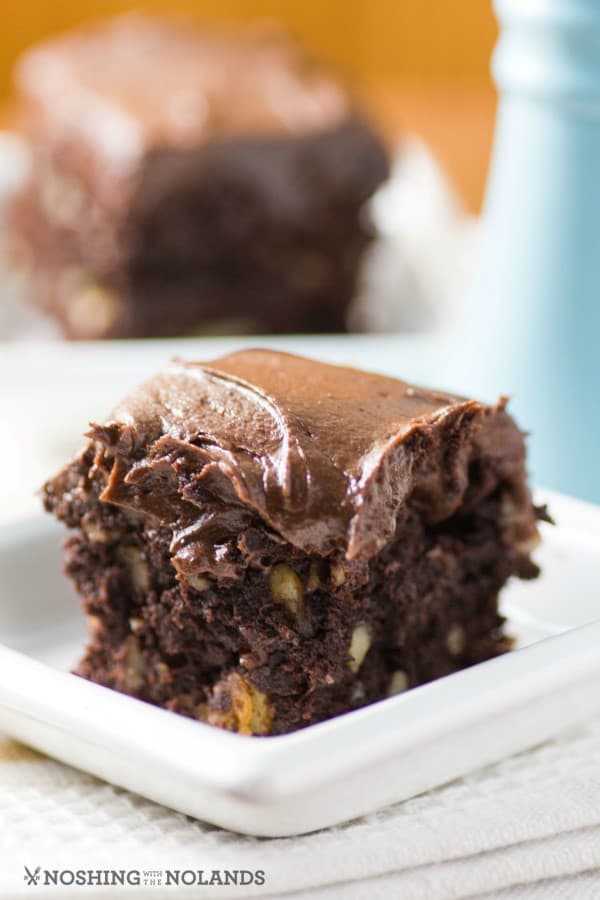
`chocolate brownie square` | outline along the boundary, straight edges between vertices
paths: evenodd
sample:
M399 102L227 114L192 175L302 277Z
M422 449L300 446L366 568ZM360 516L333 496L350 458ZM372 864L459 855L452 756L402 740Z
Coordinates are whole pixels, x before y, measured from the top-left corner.
M247 350L208 362L176 362L128 396L106 423L92 426L86 448L45 486L45 506L74 531L65 544L65 565L82 597L92 630L89 647L78 669L79 675L158 705L240 733L262 735L289 732L494 657L511 647L498 611L498 593L510 576L529 578L538 574L530 555L538 540L537 517L526 483L524 440L501 399L495 406L414 387L395 379L267 350Z
M361 258L373 235L365 204L388 173L388 154L380 139L362 117L345 86L281 31L266 27L233 32L200 30L190 22L131 14L79 29L30 49L17 65L15 78L20 104L20 129L31 149L31 172L13 204L11 216L12 243L28 263L30 300L55 318L69 338L135 337L227 332L345 331L345 312L354 294Z

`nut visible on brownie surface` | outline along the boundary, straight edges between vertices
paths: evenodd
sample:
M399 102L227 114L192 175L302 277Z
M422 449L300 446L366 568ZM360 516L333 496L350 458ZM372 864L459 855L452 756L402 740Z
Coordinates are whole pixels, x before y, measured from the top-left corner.
M146 661L144 656L134 636L130 636L125 641L122 654L123 660L123 678L126 691L135 694L142 688L145 679Z
M454 623L448 631L446 635L446 645L449 653L454 656L457 656L463 653L466 643L466 635L463 626Z
M343 566L339 563L332 563L330 567L330 575L333 582L338 587L344 584L346 580L346 574Z
M236 673L232 673L222 682L218 684L210 701L198 717L205 718L208 723L242 734L253 735L265 735L271 731L272 717L267 696L255 688L249 680Z
M275 602L285 606L294 620L298 620L306 617L306 609L304 601L304 590L302 582L297 574L290 565L283 563L277 563L271 570L269 577L269 584L272 598Z
M148 565L144 560L140 549L134 546L122 546L118 548L117 555L120 560L125 566L131 581L134 590L147 590L150 585L150 573Z
M398 380L267 350L250 350L200 364L177 361L124 399L106 423L92 426L85 449L45 486L44 503L73 531L65 546L65 569L73 579L95 626L77 674L175 711L242 734L263 735L290 732L495 657L512 647L498 610L498 594L509 577L534 578L538 570L522 545L537 535L536 521L548 515L534 507L526 484L524 439L502 400L493 405L417 388Z
M409 687L409 679L407 673L402 670L397 670L392 675L387 692L389 696L397 695L406 691Z
M103 544L108 543L116 537L116 535L112 534L99 524L93 521L82 523L82 528L90 542Z
M321 574L319 565L316 561L311 561L309 568L307 581L306 582L306 593L311 593L317 590L321 587Z
M195 590L200 593L204 592L210 588L211 584L208 578L200 575L189 574L185 577L185 581Z
M372 644L372 640L370 632L368 628L365 624L359 624L353 630L350 644L349 653L350 660L349 665L351 670L355 673L359 671Z

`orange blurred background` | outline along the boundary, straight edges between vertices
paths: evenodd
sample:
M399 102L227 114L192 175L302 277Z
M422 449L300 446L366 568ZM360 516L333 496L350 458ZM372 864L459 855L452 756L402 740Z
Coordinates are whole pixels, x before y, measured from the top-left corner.
M423 136L439 158L472 211L480 209L492 136L495 98L488 72L490 55L497 33L490 0L281 0L208 0L171 4L163 0L146 0L142 8L149 11L182 11L193 15L202 22L233 22L269 18L281 21L323 56L341 67L361 88L372 115L392 137L405 128ZM104 16L139 7L119 0L51 0L20 0L8 13L6 0L4 22L0 35L0 92L5 99L10 95L11 69L18 55L32 42L93 17Z

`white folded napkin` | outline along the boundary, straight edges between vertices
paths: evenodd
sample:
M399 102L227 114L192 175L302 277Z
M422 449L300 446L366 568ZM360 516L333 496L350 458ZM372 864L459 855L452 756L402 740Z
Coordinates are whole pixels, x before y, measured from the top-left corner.
M179 893L210 898L262 897L307 900L454 900L469 898L586 900L600 897L600 723L600 719L559 739L422 796L336 828L296 838L263 839L240 836L197 822L0 739L0 897L172 897ZM120 887L28 885L25 865L32 874L39 865L42 881L45 869L70 872L89 869L139 871L141 885ZM200 871L206 881L213 871L264 870L265 885L165 887L166 870ZM163 884L144 885L143 871L160 871Z

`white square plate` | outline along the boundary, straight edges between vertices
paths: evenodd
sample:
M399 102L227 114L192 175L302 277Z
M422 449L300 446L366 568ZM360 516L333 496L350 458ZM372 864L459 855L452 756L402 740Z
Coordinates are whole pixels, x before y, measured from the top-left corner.
M558 526L543 526L544 540L538 556L544 575L534 583L512 583L503 594L511 632L517 636L519 650L384 701L290 735L262 739L231 734L119 694L68 674L83 646L83 618L71 587L60 573L59 547L63 532L50 518L38 517L0 528L0 729L50 755L167 806L227 828L255 835L280 836L297 834L338 823L414 795L538 743L600 710L600 623L590 624L600 614L600 509L554 494L544 495Z

